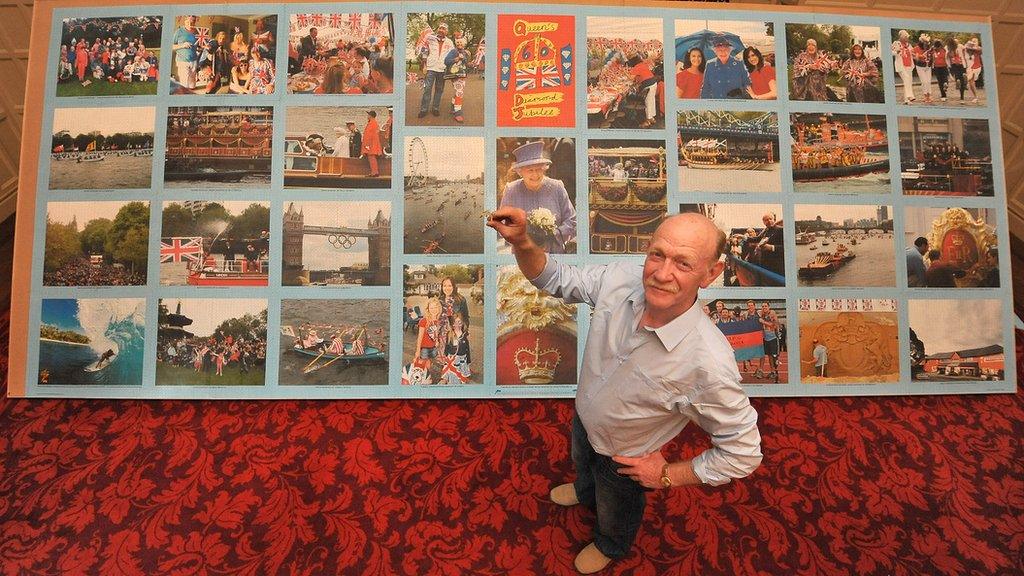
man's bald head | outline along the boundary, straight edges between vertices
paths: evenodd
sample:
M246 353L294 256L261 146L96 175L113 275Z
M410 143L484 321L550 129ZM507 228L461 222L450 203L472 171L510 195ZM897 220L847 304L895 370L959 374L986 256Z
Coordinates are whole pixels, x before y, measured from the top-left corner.
M696 231L707 238L707 249L705 253L710 261L717 261L727 250L727 238L725 233L720 229L707 217L697 213L681 213L675 215L671 215L664 219L654 233L655 236L668 231L696 227Z

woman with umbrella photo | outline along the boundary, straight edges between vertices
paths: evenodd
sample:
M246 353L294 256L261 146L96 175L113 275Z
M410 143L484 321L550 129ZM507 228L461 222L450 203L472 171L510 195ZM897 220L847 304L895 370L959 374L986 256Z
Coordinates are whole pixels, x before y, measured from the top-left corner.
M713 99L773 99L775 93L769 86L769 75L774 81L774 70L760 50L767 50L766 54L770 55L774 41L765 22L721 21L677 21L675 28L675 44L677 61L680 65L680 72L677 76L677 94L681 98L691 97L680 94L680 82L686 82L686 88L692 89L697 69L689 70L698 52L705 63L701 67L702 76L699 92L694 98ZM756 61L752 67L747 57L751 50L757 51ZM759 83L754 87L752 71L758 75Z

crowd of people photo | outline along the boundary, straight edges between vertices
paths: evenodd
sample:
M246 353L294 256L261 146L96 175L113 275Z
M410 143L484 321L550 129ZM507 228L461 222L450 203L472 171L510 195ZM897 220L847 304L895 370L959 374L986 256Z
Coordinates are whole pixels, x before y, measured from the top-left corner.
M292 14L290 21L291 29L288 46L288 89L290 93L340 94L389 94L393 92L394 61L394 48L390 35L390 14L369 13L365 14Z
M93 82L125 83L138 82L154 82L158 80L158 58L156 53L147 49L142 37L134 38L106 36L93 39L91 43L85 38L71 38L70 43L61 45L58 75L58 83L74 80L80 83Z
M47 286L140 286L146 284L146 275L134 272L120 264L107 264L100 262L92 262L88 259L82 258L67 263L59 269L44 273L43 284Z
M194 14L178 18L171 46L174 61L171 90L172 94L270 94L274 92L275 74L274 58L276 47L274 32L276 17L259 17L254 20L251 31L246 34L248 26L232 25L228 22L213 18L207 27L198 26L199 17Z
M588 42L588 115L592 127L649 128L662 126L664 122L664 68L662 43L658 40L647 40L599 37L589 37Z
M209 337L177 337L159 336L157 348L157 362L175 366L191 368L197 374L212 374L219 377L224 376L224 369L235 364L239 373L247 373L257 367L261 368L265 365L266 355L266 339L257 337L239 338L224 334L218 330L215 334Z

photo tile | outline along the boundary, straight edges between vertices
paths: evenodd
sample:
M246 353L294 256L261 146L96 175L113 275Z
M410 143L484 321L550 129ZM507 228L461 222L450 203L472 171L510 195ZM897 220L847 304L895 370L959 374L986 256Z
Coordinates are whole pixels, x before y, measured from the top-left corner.
M700 299L703 312L725 336L733 349L742 384L787 384L789 379L789 362L787 336L787 313L785 299Z
M484 203L484 139L476 137L446 136L417 136L405 138L404 249L405 254L483 254L485 220L483 211Z
M356 386L384 386L388 384L388 365L389 335L388 326L390 302L386 299L327 300L323 299L286 299L281 302L279 384L285 385Z
M884 94L881 75L882 70L880 36L880 28L871 26L820 24L791 24L786 24L786 44L788 63L789 98L794 101L844 102L855 103L884 103Z
M575 126L576 85L576 62L578 57L575 42L576 17L569 15L542 15L498 14L498 69L496 73L497 89L496 115L498 127L514 127L571 128ZM482 74L486 50L482 41L474 57L474 64Z
M923 29L895 28L891 30L891 54L894 72L892 81L899 103L917 106L979 107L988 105L987 93L983 84L984 63L982 55L985 50L977 33Z
M393 108L384 106L344 107L306 106L287 108L284 141L284 184L286 188L358 189L369 188L390 189L393 171L392 160Z
M678 191L683 193L704 192L761 192L778 193L782 190L779 151L778 115L773 112L714 111L685 111L678 114Z
M816 287L895 287L895 243L893 229L892 206L886 205L795 205L795 221L797 278L799 286Z
M265 95L274 93L276 78L276 40L277 15L258 14L254 15L183 15L176 18L171 48L172 52L170 95L218 95L222 94Z
M667 213L667 187L664 140L616 140L590 139L588 143L588 176L590 219L590 252L594 254L646 254L652 235Z
M577 207L575 139L569 138L537 138L507 137L497 139L497 206L520 208L527 212L528 233L536 244L551 254L575 253L577 249ZM511 254L511 247L498 235L498 253Z
M268 285L270 240L270 210L268 202L187 200L164 202L161 217L160 284L166 286L230 287L263 287Z
M484 266L476 264L470 265L453 264L438 266L404 265L403 341L401 384L418 386L445 385L454 386L483 384L483 318L486 308L484 289Z
M154 145L155 107L54 108L49 160L49 190L146 189L151 188Z
M674 24L675 42L675 97L685 100L732 99L775 100L778 96L776 70L775 27L773 21L701 20L676 20Z
M159 76L159 62L162 51L161 42L163 17L155 15L140 15L127 17L89 17L67 18L62 21L56 76L57 80L56 93L57 97L134 96L151 96L156 94Z
M161 386L261 386L265 385L267 332L267 301L263 299L161 298L158 304L159 326L157 333L156 368L156 385Z
M515 266L505 266L498 269L497 284L497 307L496 380L498 386L575 385L577 378L578 326L576 320L577 306L567 304L534 287Z
M282 282L284 286L326 286L330 287L363 286L388 286L390 282L392 204L384 201L290 201L284 204L282 232Z
M289 15L287 94L393 94L395 64L393 15L389 13L298 13Z
M41 300L37 383L41 386L138 386L142 384L146 302L144 298L54 298Z
M150 204L144 201L95 201L91 202L49 202L46 207L46 231L43 266L43 285L71 287L98 286L146 286L150 216Z
M663 20L654 18L591 17L586 18L587 48L587 112L589 128L642 129L661 129L665 128L664 106L659 107L658 87L664 76Z
M482 55L486 51L484 14L452 13L409 13L407 23L406 45L412 47L413 60L406 76L405 125L410 126L484 126L485 93Z
M900 345L898 333L898 306L894 299L817 298L798 300L800 380L805 384L892 384L899 380L899 359L906 345Z
M1005 380L1005 361L1002 302L994 299L976 300L926 299L912 299L908 301L909 333L912 380L919 382L947 382ZM970 322L964 323L965 317L971 318Z
M679 213L697 213L708 217L726 236L727 248L724 271L709 285L713 287L785 287L785 259L787 229L780 216L782 212L782 204L753 204L703 203L699 204L679 204Z
M999 252L995 226L996 212L992 208L945 207L906 207L904 240L907 274L907 286L913 288L991 288L1000 286Z

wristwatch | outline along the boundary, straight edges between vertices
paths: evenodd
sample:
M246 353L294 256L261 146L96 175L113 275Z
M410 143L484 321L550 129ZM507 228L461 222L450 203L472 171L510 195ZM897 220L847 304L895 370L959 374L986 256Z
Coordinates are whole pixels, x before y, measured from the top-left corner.
M660 479L661 485L665 488L671 488L673 485L671 478L669 477L668 470L669 465L667 462L663 465Z

